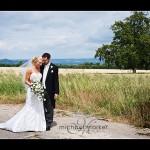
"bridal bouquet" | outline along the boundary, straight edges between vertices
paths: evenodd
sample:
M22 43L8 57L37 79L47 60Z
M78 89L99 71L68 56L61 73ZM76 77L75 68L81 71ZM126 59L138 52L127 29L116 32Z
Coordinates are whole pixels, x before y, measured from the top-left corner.
M45 101L46 99L44 97L44 88L43 84L39 81L34 81L33 83L32 81L31 88L31 92L35 93L33 94L37 94L37 95L41 100Z

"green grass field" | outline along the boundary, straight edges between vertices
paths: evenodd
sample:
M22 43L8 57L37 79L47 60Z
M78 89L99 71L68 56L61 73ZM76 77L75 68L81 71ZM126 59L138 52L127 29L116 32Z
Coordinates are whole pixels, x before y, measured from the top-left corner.
M150 74L90 74L69 74L67 75L59 75L60 89L60 94L57 100L56 104L56 108L58 108L78 112L84 112L84 113L102 117L116 121L129 123L136 126L145 127L150 127ZM5 73L0 73L0 103L14 103L12 104L24 103L26 97L23 84L20 75L19 77L12 72Z

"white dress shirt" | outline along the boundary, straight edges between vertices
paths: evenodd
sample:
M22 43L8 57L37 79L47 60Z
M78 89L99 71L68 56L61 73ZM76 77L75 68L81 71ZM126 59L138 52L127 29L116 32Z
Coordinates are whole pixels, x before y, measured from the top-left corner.
M50 61L48 64L44 66L43 75L42 84L43 82L44 88L45 90L46 88L46 87L45 83L48 71L50 65Z

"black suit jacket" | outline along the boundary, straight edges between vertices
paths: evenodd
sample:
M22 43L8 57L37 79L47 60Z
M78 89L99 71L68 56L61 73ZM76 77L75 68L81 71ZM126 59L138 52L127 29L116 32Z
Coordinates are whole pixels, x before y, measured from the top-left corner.
M59 82L58 71L58 67L52 63L51 63L48 70L47 75L45 82L46 88L47 91L50 99L53 106L54 109L55 107L55 103L54 94L59 94ZM42 65L41 68L42 77L41 82L43 78L44 65Z

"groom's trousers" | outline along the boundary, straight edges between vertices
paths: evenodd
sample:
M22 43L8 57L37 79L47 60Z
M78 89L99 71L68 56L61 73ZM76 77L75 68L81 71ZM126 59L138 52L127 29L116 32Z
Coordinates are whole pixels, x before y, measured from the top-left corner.
M51 103L51 101L47 92L45 88L44 93L46 101L43 102L44 106L45 117L46 121L46 125L47 129L49 127L51 127L51 123L53 122L53 117L54 111L53 107Z

